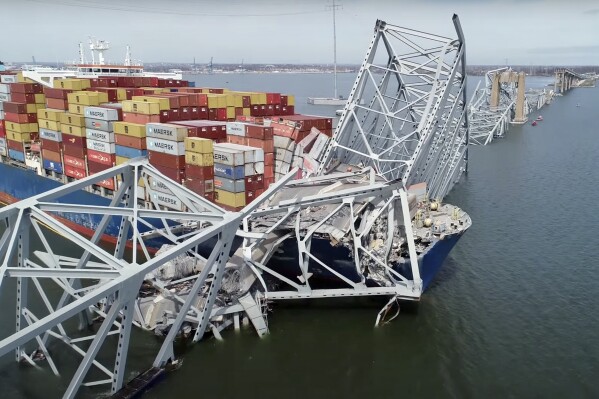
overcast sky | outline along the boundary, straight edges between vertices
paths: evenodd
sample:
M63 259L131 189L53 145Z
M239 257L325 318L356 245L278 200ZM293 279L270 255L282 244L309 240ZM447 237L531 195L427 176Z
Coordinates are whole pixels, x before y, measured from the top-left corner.
M0 61L30 61L33 55L37 61L60 62L77 60L78 41L86 41L90 35L110 42L112 47L107 54L108 61L123 61L127 43L131 46L134 59L149 62L167 61L186 62L208 63L212 56L217 63L332 63L332 23L331 0L224 0L218 1L180 0L0 0ZM339 63L360 64L378 18L393 24L443 35L455 37L451 19L453 12L459 15L466 38L468 64L522 64L599 65L599 0L335 0L343 6L337 13L337 46Z

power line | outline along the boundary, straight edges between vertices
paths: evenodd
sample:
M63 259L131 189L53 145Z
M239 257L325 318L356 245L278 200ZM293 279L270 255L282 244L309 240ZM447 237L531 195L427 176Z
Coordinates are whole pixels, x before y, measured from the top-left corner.
M245 13L241 14L229 13L205 13L190 11L181 11L151 8L145 7L136 8L127 6L85 3L81 3L61 1L31 0L24 0L26 1L38 3L46 5L56 5L79 8L85 8L139 13L186 16L224 17L263 17L286 16L313 14L318 14L326 12L322 10L276 13Z

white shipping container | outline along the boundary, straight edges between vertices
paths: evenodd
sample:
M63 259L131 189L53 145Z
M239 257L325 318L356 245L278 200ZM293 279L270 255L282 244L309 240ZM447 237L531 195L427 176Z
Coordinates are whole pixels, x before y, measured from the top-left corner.
M10 86L11 85L5 84L1 84L0 82L0 93L9 94L11 93Z
M319 134L310 151L309 154L313 159L318 160L324 152L325 151L329 141L329 137L323 134Z
M185 145L183 141L179 142L167 140L160 139L153 137L147 137L146 141L148 150L173 155L180 156L185 155Z
M62 136L61 132L59 132L42 128L39 129L39 134L40 138L58 142L62 142Z
M183 203L176 197L172 195L164 193L158 192L153 192L150 196L151 200L159 205L167 207L171 209L182 211L184 207Z
M237 166L244 165L245 162L244 157L244 153L241 151L223 147L223 143L214 143L214 162L230 166Z
M283 149L279 148L275 148L275 160L280 161L282 161L291 165L293 153L290 151Z
M7 93L0 93L0 101L4 102L5 101L11 101L11 94Z
M245 163L258 162L264 162L264 150L261 148L235 144L229 143L222 143L221 146L235 150L244 151L244 159Z
M234 193L245 192L245 179L241 179L235 180L227 178L221 177L215 177L214 182L214 188Z
M0 138L0 148L7 148L6 138Z
M110 132L102 131L103 130L89 129L90 128L86 129L86 135L87 139L90 139L104 142L109 143L114 143L115 141L114 133Z
M87 148L92 150L110 154L114 154L115 152L115 144L106 142L89 139L87 139L86 144Z
M159 192L168 194L172 195L173 193L171 189L165 184L161 181L153 179L154 178L149 177L148 180L149 180L149 184L152 190Z
M118 121L119 119L118 111L114 109L105 108L101 107L84 107L84 113L85 117L94 119L98 119L106 121Z
M17 76L15 75L0 75L0 83L6 84L11 83L17 83Z
M275 171L283 175L288 173L290 169L290 164L282 161L275 161Z
M85 118L85 122L86 128L99 130L107 132L113 132L113 122L99 119Z
M250 164L246 164L244 168L244 173L247 177L248 176L259 174L263 174L264 172L264 162L255 162Z
M302 157L303 163L303 169L307 172L308 172L312 175L314 175L317 171L320 165L317 161L312 158L309 154L304 154L303 159Z
M280 136L275 135L274 137L273 135L273 143L275 148L279 148L283 149L290 150L294 142L291 138Z
M245 126L243 123L239 122L227 122L226 127L226 132L228 135L232 135L245 137Z
M0 112L0 120L4 120L5 118L5 114L3 110L1 111Z
M188 131L186 127L176 125L172 124L160 123L148 123L146 126L146 133L147 137L152 137L156 138L170 141L183 142L186 137L187 137Z

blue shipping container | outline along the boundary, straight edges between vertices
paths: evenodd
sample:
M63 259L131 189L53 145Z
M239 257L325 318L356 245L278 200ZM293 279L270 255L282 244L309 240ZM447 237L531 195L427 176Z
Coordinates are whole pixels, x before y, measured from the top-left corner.
M147 150L139 150L139 149L116 145L115 148L115 154L118 156L128 158L134 158L143 156L147 156Z
M9 149L8 153L10 158L16 160L23 162L25 162L25 155L23 152L17 151L13 149Z
M231 166L218 163L214 163L214 172L215 176L223 177L232 179L236 180L245 178L244 171L244 166L242 165L233 167Z
M62 164L44 159L43 161L43 165L44 169L51 170L61 174L63 173L63 168Z

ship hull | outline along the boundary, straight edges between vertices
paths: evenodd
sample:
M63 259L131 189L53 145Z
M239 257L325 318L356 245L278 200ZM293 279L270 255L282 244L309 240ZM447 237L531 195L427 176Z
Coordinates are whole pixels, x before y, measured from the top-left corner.
M361 276L357 271L349 250L342 246L333 246L327 239L312 239L311 253L344 277L355 283L361 282ZM421 278L423 282L423 291L427 289L433 281L449 253L462 236L463 232L447 235L442 239L437 239L429 245L426 251L418 256L418 262ZM298 254L296 240L290 239L285 242L277 253L273 255L269 263L269 267L288 278L299 283L298 276L302 275L297 264ZM310 260L308 271L313 274L309 281L313 288L338 288L347 286L339 277L313 260ZM394 270L409 280L413 279L409 258L403 261L392 264ZM379 286L376 282L368 278L365 283L369 286Z

